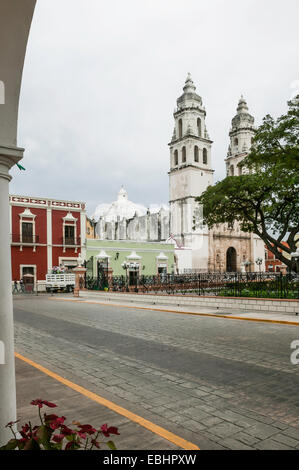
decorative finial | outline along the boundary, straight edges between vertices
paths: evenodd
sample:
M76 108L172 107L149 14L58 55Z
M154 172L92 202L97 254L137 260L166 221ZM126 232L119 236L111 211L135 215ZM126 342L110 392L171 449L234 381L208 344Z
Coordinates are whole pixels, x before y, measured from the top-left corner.
M237 111L238 113L247 112L248 110L248 108L246 100L245 101L244 97L242 93L238 104Z
M191 93L195 92L196 88L191 77L191 75L189 71L185 82L185 86L183 88L184 92L187 93Z

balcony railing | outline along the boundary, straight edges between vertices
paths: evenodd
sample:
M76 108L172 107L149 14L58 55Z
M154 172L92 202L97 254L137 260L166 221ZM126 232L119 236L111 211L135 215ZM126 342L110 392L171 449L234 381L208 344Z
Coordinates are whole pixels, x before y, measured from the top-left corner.
M70 237L65 237L67 238L62 238L62 244L66 246L80 246L81 244L81 240L80 238Z
M39 236L37 235L12 234L11 237L11 241L12 243L23 244L29 244L31 245L39 243Z

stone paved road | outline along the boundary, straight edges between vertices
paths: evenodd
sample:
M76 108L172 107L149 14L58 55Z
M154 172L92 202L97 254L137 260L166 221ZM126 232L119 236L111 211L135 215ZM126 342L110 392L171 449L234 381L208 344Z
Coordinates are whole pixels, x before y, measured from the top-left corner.
M290 363L290 343L299 338L299 327L173 314L165 312L148 311L62 301L44 298L15 298L14 307L16 350L61 375L93 391L196 444L203 449L299 449L299 367Z

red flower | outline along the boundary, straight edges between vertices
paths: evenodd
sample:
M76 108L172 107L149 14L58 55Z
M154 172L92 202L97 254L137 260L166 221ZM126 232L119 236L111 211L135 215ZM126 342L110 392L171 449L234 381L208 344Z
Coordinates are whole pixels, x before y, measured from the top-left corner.
M10 422L5 426L6 428L11 427L15 424L21 420L15 420L17 421L12 421Z
M59 443L64 439L65 435L63 434L55 434L57 435L53 435L52 438L54 442Z
M44 404L45 405L51 408L56 407L57 405L53 403L49 402L45 400L40 399L36 399L31 402L32 405L36 405L40 408L42 408Z
M75 432L71 429L65 425L61 425L61 434L66 435L64 436L69 435L75 434Z
M81 432L87 433L88 434L92 434L96 432L96 428L95 430L91 425L87 424L85 425L80 425L77 427L81 428L80 431Z
M28 432L29 430L30 432L30 427L28 423L25 423L25 426L22 426L22 433L27 434Z
M94 439L92 439L91 442L95 447L100 448L99 442Z
M64 416L60 417L54 414L52 415L46 415L45 413L45 420L46 424L50 426L50 428L54 430L59 428L64 422L66 418Z
M55 414L49 414L51 415L44 414L44 417L46 422L51 421L53 421L57 419L59 417Z
M109 437L111 433L112 434L119 435L118 428L114 427L107 427L107 424L105 424L101 426L101 430L105 437Z

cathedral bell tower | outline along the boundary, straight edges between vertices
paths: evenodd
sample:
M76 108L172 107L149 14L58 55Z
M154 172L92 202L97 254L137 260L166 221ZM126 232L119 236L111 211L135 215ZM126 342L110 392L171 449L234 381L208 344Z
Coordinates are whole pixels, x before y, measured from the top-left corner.
M227 176L241 175L242 173L247 172L245 168L242 169L238 167L238 163L242 161L248 154L252 144L252 140L255 134L254 117L249 114L247 104L242 94L237 107L237 113L232 120L232 126L229 133L230 140L230 144L228 149L227 158L225 159Z
M170 150L170 167L169 176L170 230L173 236L177 239L185 246L193 247L195 232L193 228L193 218L197 205L194 200L204 192L208 186L213 184L213 171L211 165L211 148L212 142L209 137L206 127L205 121L206 113L205 108L202 103L202 98L195 92L196 88L189 73L183 88L184 93L177 99L177 106L174 111L175 126L172 138L169 144Z

